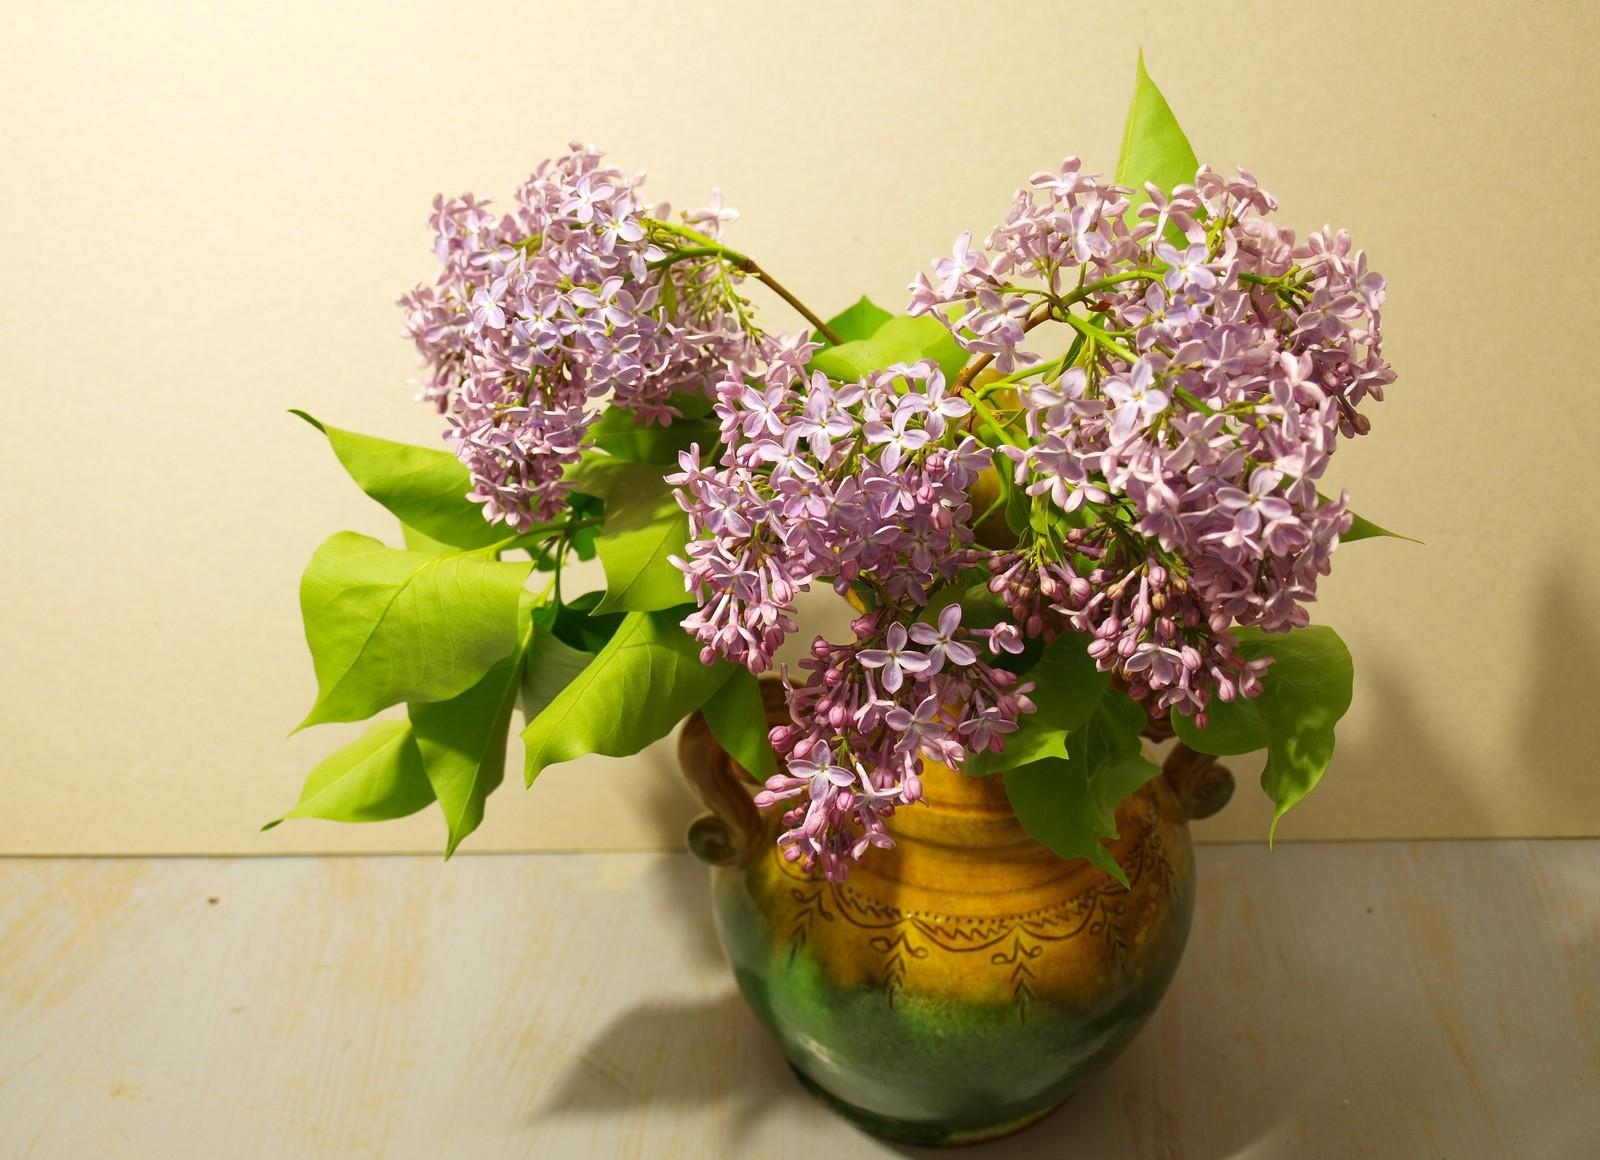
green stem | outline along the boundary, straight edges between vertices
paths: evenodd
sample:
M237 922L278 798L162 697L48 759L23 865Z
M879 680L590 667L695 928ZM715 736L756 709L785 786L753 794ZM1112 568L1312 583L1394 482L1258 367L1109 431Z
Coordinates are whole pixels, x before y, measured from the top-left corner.
M1002 445L1014 445L1005 427L999 421L993 410L982 400L969 394L969 400L984 424Z
M688 227L666 222L652 220L650 225L657 230L692 242L692 246L679 249L653 264L651 268L662 268L678 261L706 257L715 257L762 282L805 319L832 345L841 345L841 339L827 324L775 278L749 256L731 249Z
M957 393L967 393L974 378L992 363L995 356L991 354L985 354L962 369L958 374L955 386ZM1022 325L1025 333L1052 317L1053 303L1047 302L1041 304Z
M1070 312L1070 306L1084 301L1093 295L1116 285L1135 280L1159 280L1162 274L1149 269L1125 272L1082 285L1063 296L1042 305L1024 324L1025 332L1054 317L1080 329L1079 322ZM1068 357L1056 360L1006 376L1001 382L1011 383L1056 366L1070 366L1080 345L1076 342ZM991 363L993 356L985 355L963 369L957 383L958 390L966 390L973 378ZM1124 353L1122 348L1113 342L1109 334L1096 328L1096 340L1115 353ZM1021 293L1021 288L1006 287L1007 291Z
M563 541L558 545L553 557L552 577L550 587L555 606L558 611L563 607L560 582L562 569L568 548L568 543L563 536Z
M1080 302L1100 291L1125 282L1138 279L1159 280L1162 276L1158 271L1137 270L1122 273L1081 286L1065 295L1061 301L1068 304Z
M1087 338L1103 347L1115 356L1131 364L1137 362L1139 356L1117 342L1102 329L1069 313L1065 320Z
M1213 416L1219 414L1216 410L1196 397L1184 387L1178 386L1173 388L1175 396L1192 408L1197 410L1209 416Z
M475 550L476 553L496 555L502 551L536 545L554 536L570 536L573 532L603 523L603 516L593 516L581 520L555 522L534 526L527 531Z

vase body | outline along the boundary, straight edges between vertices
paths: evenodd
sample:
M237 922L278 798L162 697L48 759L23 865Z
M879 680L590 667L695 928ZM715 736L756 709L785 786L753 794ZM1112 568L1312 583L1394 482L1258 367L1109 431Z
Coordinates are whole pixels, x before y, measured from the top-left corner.
M918 1144L960 1144L1012 1132L1048 1114L1125 1047L1158 1004L1179 963L1191 920L1195 875L1186 819L1200 811L1169 773L1153 779L1118 808L1118 838L1108 846L1129 879L1127 888L1084 860L1062 860L1026 834L1007 803L1001 777L969 778L937 766L924 772L925 804L899 810L891 824L896 846L870 852L844 883L830 883L785 860L775 844L775 820L737 809L742 789L722 784L731 802L706 795L718 816L698 823L690 843L712 867L716 925L741 990L804 1083L834 1107L876 1134ZM685 732L685 768L696 745L716 760L715 741Z

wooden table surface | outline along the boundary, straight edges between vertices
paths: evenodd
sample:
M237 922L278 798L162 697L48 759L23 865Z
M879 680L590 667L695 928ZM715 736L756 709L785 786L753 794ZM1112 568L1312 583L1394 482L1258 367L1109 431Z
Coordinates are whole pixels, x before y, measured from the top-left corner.
M457 858L362 857L237 860L0 860L0 1156L49 1158L589 1158L816 1158L933 1155L874 1141L830 1115L799 1088L738 996L711 929L704 870L684 855L556 854ZM1600 1158L1600 841L1503 841L1201 847L1197 919L1185 961L1162 1008L1131 1049L1053 1118L1011 1140L964 1150L962 1157L1433 1157Z

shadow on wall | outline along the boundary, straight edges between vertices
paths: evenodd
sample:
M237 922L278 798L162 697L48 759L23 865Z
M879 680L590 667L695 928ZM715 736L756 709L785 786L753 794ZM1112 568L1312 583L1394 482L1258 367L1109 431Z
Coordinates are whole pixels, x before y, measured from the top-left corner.
M1530 792L1548 799L1563 798L1572 779L1591 777L1600 756L1600 608L1595 602L1600 592L1584 585L1582 568L1570 555L1556 558L1544 578L1535 605L1535 669L1528 675L1518 712L1522 722L1516 733L1526 765L1522 770Z
M1552 1080L1552 1063L1582 1047L1583 1028L1489 1015L1527 1003L1525 978L1568 975L1564 984L1580 994L1598 951L1592 923L1550 930L1532 894L1557 911L1577 874L1547 876L1520 842L1447 845L1395 843L1368 847L1360 860L1339 859L1337 846L1202 847L1201 891L1190 949L1170 995L1133 1047L1053 1118L1012 1139L962 1150L972 1158L1178 1154L1220 1158L1429 1151L1556 1155L1597 1154L1600 1122L1585 1113L1581 1087ZM646 1001L615 1016L532 1115L595 1120L648 1105L719 1108L736 1149L772 1117L813 1134L818 1145L849 1145L857 1134L806 1096L725 975L723 986L706 998ZM1537 659L1503 732L1521 760L1498 775L1522 777L1528 794L1554 799L1600 747L1600 716L1591 703L1600 682L1600 634L1581 611L1587 607L1574 568L1551 569L1534 608ZM1343 761L1393 770L1421 798L1447 803L1451 829L1483 833L1492 819L1462 771L1495 759L1493 753L1469 753L1419 708L1416 690L1380 664L1361 674L1373 708L1367 733L1342 752ZM726 971L709 907L706 870L684 857L650 880L662 909L677 916L678 945L662 948L661 970ZM651 783L650 814L663 820L663 844L679 845L686 789L672 776ZM1520 974L1485 948L1501 942L1515 947ZM686 1045L716 1042L712 1067ZM1562 1074L1583 1077L1584 1060L1570 1057ZM1472 892L1503 892L1479 908ZM1393 1107L1396 1084L1408 1093L1404 1108ZM1491 638L1484 644L1485 664L1499 651ZM882 1145L907 1157L933 1153Z
M1420 706L1417 677L1448 686L1454 675L1423 662L1409 665L1405 675L1382 659L1357 658L1357 678L1368 706L1366 731L1341 742L1329 780L1318 792L1338 791L1339 767L1380 770L1405 785L1395 787L1395 800L1433 811L1439 827L1451 835L1469 837L1501 832L1527 832L1521 818L1562 818L1571 805L1573 779L1588 777L1600 757L1600 613L1584 586L1582 568L1569 556L1552 559L1536 586L1537 596L1527 607L1487 604L1483 620L1460 629L1479 638L1481 663L1491 667L1518 650L1502 647L1503 639L1516 632L1532 636L1530 667L1522 674L1505 673L1507 685L1521 677L1520 685L1480 712L1504 712L1506 719L1488 724L1497 746L1476 748L1456 737L1449 719L1430 717ZM1489 786L1514 784L1521 803L1517 816L1498 816ZM1382 795L1386 783L1368 779L1359 792ZM1395 816L1392 832L1403 835L1409 828L1403 814Z

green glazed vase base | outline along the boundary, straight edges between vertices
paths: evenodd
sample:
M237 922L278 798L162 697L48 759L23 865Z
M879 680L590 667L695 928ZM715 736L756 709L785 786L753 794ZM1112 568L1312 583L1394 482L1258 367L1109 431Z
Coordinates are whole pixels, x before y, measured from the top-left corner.
M801 1083L812 1095L863 1130L877 1137L900 1143L931 1147L951 1147L988 1142L1017 1133L1045 1119L1065 1104L1070 1097L1011 1121L969 1128L961 1128L896 1119L879 1115L848 1103L821 1087L791 1063L790 1068Z

